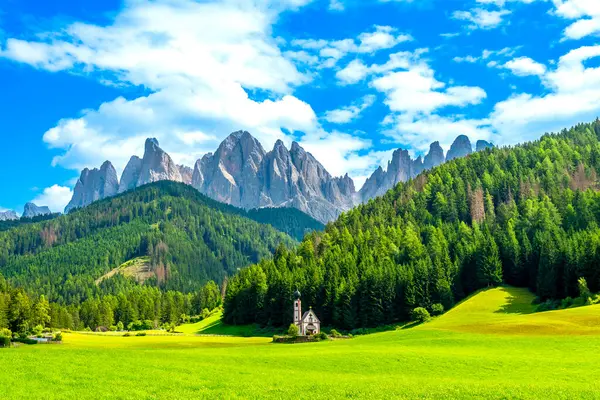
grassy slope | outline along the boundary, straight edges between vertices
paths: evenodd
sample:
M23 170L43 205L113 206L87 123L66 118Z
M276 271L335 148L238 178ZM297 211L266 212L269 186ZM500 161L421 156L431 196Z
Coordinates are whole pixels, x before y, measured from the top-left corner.
M600 329L588 326L597 322L600 308L588 307L531 315L530 293L508 288L487 291L470 298L444 316L416 328L370 335L349 340L302 345L273 345L268 338L203 337L193 336L149 337L105 337L74 334L65 335L64 345L38 345L0 351L0 365L8 366L0 376L0 398L279 398L297 398L299 393L310 393L310 398L432 398L549 399L600 398L600 384L597 377L600 372ZM506 325L518 328L515 334L507 332ZM560 334L550 336L556 326L561 326Z

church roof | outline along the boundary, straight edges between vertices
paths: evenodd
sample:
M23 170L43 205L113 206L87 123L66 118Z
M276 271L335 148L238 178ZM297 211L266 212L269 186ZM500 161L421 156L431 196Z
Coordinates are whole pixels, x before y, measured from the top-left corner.
M315 320L314 322L319 322L320 324L320 321L312 309L309 309L311 310L305 312L303 315L301 320L303 321L307 320L306 319L311 313Z

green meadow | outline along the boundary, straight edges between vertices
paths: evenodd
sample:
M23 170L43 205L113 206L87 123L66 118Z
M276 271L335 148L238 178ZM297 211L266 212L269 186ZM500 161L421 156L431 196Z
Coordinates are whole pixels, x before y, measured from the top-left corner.
M0 399L24 398L68 399L175 399L222 398L226 399L357 398L380 399L398 398L417 399L439 398L444 399L600 399L600 305L534 314L531 304L532 294L522 289L500 288L477 293L442 316L423 325L343 340L298 345L272 344L270 338L199 335L204 334L236 333L233 328L223 327L216 316L201 323L179 327L184 334L177 336L124 337L107 335L65 334L63 344L23 346L0 351Z

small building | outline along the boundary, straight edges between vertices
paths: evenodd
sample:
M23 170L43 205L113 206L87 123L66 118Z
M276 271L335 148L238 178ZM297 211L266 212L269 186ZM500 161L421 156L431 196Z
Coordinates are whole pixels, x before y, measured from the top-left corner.
M299 328L299 334L304 336L313 335L320 333L320 321L311 307L311 308L302 315L301 299L301 295L299 291L294 292L294 324Z

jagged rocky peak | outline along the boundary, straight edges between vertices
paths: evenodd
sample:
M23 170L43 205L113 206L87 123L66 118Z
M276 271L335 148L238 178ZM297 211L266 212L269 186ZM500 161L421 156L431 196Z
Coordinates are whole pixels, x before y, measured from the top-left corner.
M131 157L122 174L118 192L122 193L128 190L134 189L137 185L140 176L142 165L142 161L139 157L135 155Z
M192 185L193 177L194 170L191 168L187 166L183 165L177 165L178 168L182 177L183 183L187 184L188 185Z
M19 219L19 218L16 212L12 210L7 210L5 211L0 211L0 221L8 221L15 220Z
M46 206L38 206L31 202L25 203L23 217L27 218L31 218L43 215L46 215L51 214L51 210Z
M116 195L119 189L119 184L115 168L109 161L105 161L99 169L95 168L92 170L85 168L82 172L75 186L73 197L65 209L65 212L69 212L72 209L87 206L95 201Z
M478 140L476 143L476 150L477 152L490 148L490 149L495 147L494 146L493 143L483 140Z
M431 143L429 151L427 155L425 156L423 165L426 170L433 168L445 162L445 158L443 149L440 145L439 141L434 141L436 142Z
M473 151L471 143L468 137L464 135L461 135L456 138L446 156L446 161L452 160L456 158L463 157L470 155Z
M180 170L167 153L160 148L158 140L154 138L148 138L145 143L145 152L142 160L141 171L136 186L141 186L150 183L165 180L180 182L183 182Z

